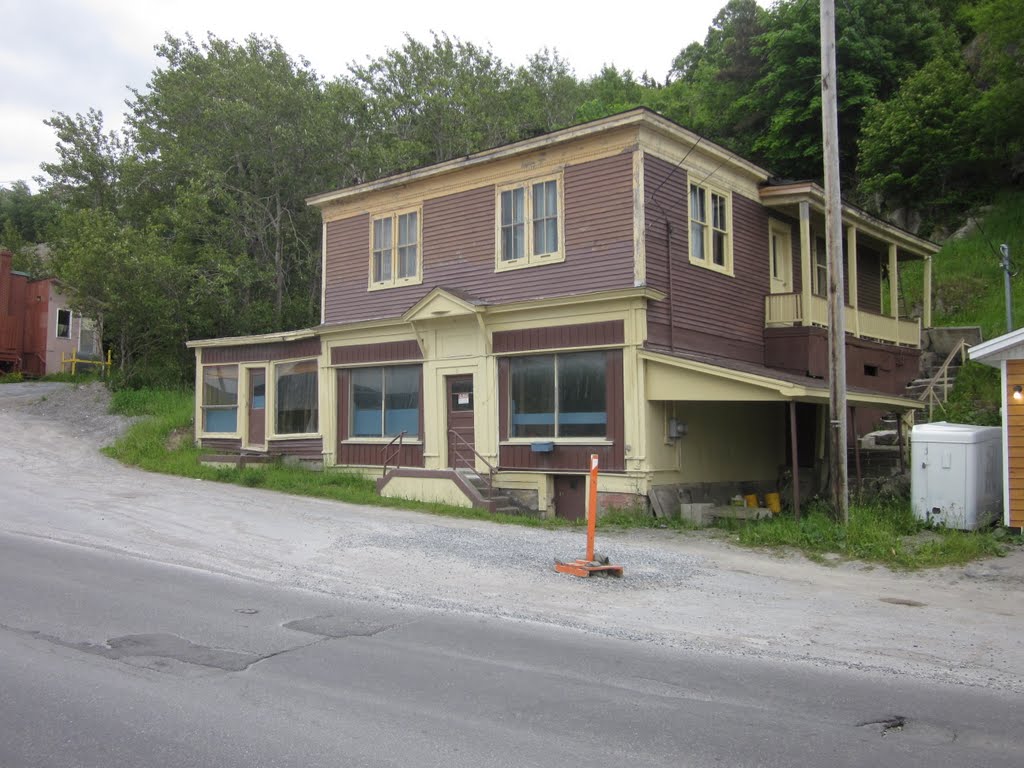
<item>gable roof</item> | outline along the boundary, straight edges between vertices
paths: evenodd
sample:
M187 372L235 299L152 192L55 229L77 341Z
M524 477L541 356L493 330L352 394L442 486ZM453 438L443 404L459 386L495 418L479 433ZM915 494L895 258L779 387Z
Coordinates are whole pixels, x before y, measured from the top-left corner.
M513 157L614 129L631 127L638 128L643 127L690 147L700 146L702 152L715 160L725 164L761 183L766 182L771 176L769 171L645 107L640 107L625 112L572 126L535 137L484 150L476 153L349 187L308 197L306 201L308 205L319 207L357 197L371 192L400 187L409 183L439 176L505 158Z
M975 345L969 349L970 359L993 367L999 367L999 363L1004 360L1024 358L1024 327L1007 333L985 342Z

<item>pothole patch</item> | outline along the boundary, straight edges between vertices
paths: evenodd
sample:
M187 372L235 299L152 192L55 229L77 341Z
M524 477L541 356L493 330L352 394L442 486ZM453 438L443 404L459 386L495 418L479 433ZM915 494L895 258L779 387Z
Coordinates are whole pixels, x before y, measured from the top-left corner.
M865 728L878 731L882 737L902 731L907 724L907 720L904 716L889 716L876 720L870 720L856 724L860 728Z
M332 616L319 616L290 621L283 626L287 629L332 638L359 637L370 637L397 625L393 622L386 622L370 618L360 617Z

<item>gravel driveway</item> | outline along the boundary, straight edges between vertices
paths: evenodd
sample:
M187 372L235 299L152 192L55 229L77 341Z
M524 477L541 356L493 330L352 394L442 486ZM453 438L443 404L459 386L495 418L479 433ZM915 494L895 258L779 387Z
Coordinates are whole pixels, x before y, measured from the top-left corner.
M0 526L4 531L122 552L128 555L395 606L412 606L536 622L700 652L766 658L779 662L861 669L866 674L903 674L942 681L1024 692L1024 551L966 566L906 574L854 562L822 567L798 556L759 552L734 547L714 534L648 530L598 534L598 548L626 568L623 579L579 579L553 572L552 559L581 557L584 545L582 532L538 530L289 496L268 491L152 474L119 465L96 450L126 427L127 419L106 414L107 394L100 386L0 385Z

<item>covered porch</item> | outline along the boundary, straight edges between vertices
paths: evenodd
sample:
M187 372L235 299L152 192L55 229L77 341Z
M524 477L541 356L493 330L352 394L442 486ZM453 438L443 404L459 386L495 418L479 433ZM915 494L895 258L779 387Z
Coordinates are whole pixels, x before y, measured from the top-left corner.
M936 244L875 218L855 207L844 204L842 210L844 237L845 323L847 335L904 347L921 348L921 328L931 327L932 256L940 249ZM825 248L824 192L811 181L765 186L760 191L761 202L779 216L772 218L770 229L771 293L765 296L765 328L802 327L827 327L827 264ZM911 261L923 261L923 282L921 318L911 318L900 312L900 266Z
M655 437L648 448L657 482L666 485L706 485L700 477L686 471L687 456L697 457L698 471L720 481L728 478L741 484L760 480L762 490L784 491L784 499L799 516L803 500L827 480L827 435L829 392L826 382L723 358L693 354L681 355L647 349L639 354L645 365L645 399L652 405L651 412L663 411L666 423L664 449L657 444L658 429L648 428ZM865 411L906 413L922 407L917 401L861 388L848 390L848 422L850 426L852 473L857 476L860 467L858 415ZM790 472L789 488L780 487L783 470ZM674 453L676 457L676 477L667 469ZM729 484L722 482L721 490L727 490ZM775 481L775 488L765 486Z

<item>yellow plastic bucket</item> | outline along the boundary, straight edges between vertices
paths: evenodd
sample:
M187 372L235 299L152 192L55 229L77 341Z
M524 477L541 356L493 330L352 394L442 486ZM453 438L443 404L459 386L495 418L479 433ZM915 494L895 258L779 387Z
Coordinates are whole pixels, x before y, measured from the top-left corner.
M744 496L745 506L755 508L759 507L758 498L756 494L748 494Z
M781 505L780 494L773 492L764 494L767 508L774 514L779 514L781 510Z

